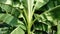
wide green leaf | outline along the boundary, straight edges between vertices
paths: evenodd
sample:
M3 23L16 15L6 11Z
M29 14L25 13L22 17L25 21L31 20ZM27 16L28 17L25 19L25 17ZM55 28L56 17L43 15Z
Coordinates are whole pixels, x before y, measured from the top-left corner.
M12 26L19 25L19 23L24 24L16 18L12 16L9 14L2 14L4 13L0 14L0 21L4 22Z
M35 5L35 9L39 9L40 8L46 4L48 4L46 3L50 1L48 0L35 0L36 4Z
M24 30L19 27L16 28L16 29L11 32L11 34L25 34L25 32L23 31Z
M1 9L5 12L10 14L16 17L18 17L20 15L20 11L17 9L9 5L1 4L0 5Z
M0 0L0 4L5 4L10 5L14 7L20 7L21 2L20 4L21 1L19 0L3 0L5 1Z
M5 1L0 0L0 4L4 3L2 4L8 4L12 5L12 0L3 0Z

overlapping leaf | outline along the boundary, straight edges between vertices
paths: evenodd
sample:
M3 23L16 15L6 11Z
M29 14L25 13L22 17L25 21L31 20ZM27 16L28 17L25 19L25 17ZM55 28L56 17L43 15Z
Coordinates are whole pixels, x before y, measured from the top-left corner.
M56 6L56 7L45 12L40 15L36 14L35 17L36 15L36 19L37 17L39 22L43 22L45 24L49 25L50 22L50 26L57 25L58 25L57 28L58 26L58 30L60 26L59 23L60 22L56 22L60 20L60 5L58 6ZM59 29L58 32L59 33L60 30Z
M48 20L49 21L53 22L54 20L59 19L59 15L60 11L59 13L60 6L58 6L45 12L40 15L36 14L35 16L37 17L39 21L43 21L43 22ZM56 24L56 23L55 22L55 24Z
M14 17L9 14L5 14L1 13L0 16L0 21L4 22L12 26L18 27L19 25L20 29L24 30L26 30L26 28L24 24L15 17ZM18 29L18 31L19 31L19 30ZM21 31L22 30L20 30L20 31Z

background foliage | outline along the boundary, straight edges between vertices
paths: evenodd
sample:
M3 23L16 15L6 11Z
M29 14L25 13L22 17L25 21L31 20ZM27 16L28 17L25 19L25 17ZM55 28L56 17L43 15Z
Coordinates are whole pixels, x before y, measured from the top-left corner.
M28 8L30 8L31 14L33 13L33 16L32 16L32 22L34 22L33 24L32 23L30 25L32 24L32 27L31 27L31 34L60 34L60 0L31 0L27 2L27 0L0 0L0 34L27 34L27 25L28 23L25 22L29 22L27 21L28 18L25 17L28 16L29 13L29 16L31 16L28 11ZM30 17L29 19L31 19ZM32 10L34 10L32 11ZM34 1L34 2L33 1ZM34 3L34 4L33 4Z

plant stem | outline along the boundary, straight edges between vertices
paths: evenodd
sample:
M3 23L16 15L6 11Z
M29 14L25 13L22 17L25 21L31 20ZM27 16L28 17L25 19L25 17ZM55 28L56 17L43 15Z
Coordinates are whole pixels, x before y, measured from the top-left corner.
M30 32L31 28L29 23L28 26L28 34L31 34L31 30Z

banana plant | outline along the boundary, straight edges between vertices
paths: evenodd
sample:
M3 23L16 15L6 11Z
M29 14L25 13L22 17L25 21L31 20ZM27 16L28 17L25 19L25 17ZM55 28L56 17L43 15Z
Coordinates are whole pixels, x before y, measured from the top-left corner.
M39 33L34 33L35 28L36 29L39 30L40 29L41 30L42 27L42 30L47 31L44 28L48 28L49 29L51 26L58 25L58 29L59 29L59 25L58 25L59 23L57 23L57 20L59 20L60 17L59 14L60 14L60 10L59 10L60 9L60 6L55 6L55 7L53 7L53 4L52 5L47 3L49 3L49 0L5 0L3 1L3 0L0 0L0 7L1 7L1 10L0 10L1 12L0 12L0 22L4 22L12 26L13 28L14 26L17 27L10 34L25 34L26 33L26 34L39 34ZM36 10L40 10L42 7L45 6L46 4L48 4L47 6L48 6L49 10L45 11L42 14L37 14L35 13L36 12ZM36 27L36 24L35 27L33 25L35 24L35 22L38 23L37 21L39 21L40 24L37 25L37 27ZM37 28L38 27L38 25L40 25L40 28L39 29ZM41 21L44 25L41 25ZM49 27L45 27L45 25ZM59 30L58 30L58 34L59 34ZM55 5L57 5L56 3ZM52 2L51 3L52 3ZM51 5L51 6L50 6ZM53 8L52 7L53 7ZM5 12L5 13L4 12ZM19 19L20 18L20 19ZM21 18L22 18L22 19ZM33 27L32 26L33 26ZM34 28L33 28L34 27ZM36 27L36 28L35 27ZM33 30L32 29L33 29ZM31 30L32 30L32 31ZM48 32L48 31L47 32ZM27 33L26 32L27 32ZM42 33L43 34L43 33Z

